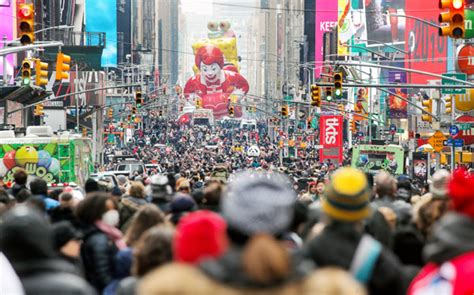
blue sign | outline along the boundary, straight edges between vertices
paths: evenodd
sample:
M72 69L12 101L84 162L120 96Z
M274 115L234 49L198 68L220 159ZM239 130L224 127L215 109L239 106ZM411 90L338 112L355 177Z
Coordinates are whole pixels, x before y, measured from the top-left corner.
M395 124L391 124L389 128L390 132L392 135L396 133L397 129L397 126Z
M449 130L450 134L452 137L456 137L457 136L459 132L459 128L455 125L451 125Z
M363 132L359 132L358 131L357 136L360 138L364 137L364 133Z
M464 140L462 139L448 139L443 142L444 146L453 146L454 144L454 147L463 147L464 145Z

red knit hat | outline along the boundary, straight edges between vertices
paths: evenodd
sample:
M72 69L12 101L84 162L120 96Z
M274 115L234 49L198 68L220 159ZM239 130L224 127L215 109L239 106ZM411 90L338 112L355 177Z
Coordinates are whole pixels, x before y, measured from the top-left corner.
M228 248L228 240L226 235L227 225L224 219L216 213L209 211L202 210L191 213L183 217L180 221L177 227L173 245L174 249L174 257L176 261L184 262L192 264L196 264L205 258L216 258L221 256Z
M201 62L207 65L212 65L210 64L217 63L222 69L224 66L224 56L222 52L218 47L212 45L208 45L202 47L197 50L195 57L195 63L196 67L200 68L201 64Z
M474 194L473 190L474 186L474 175L469 173L463 169L459 169L454 172L454 174L452 178L448 185L449 195L452 201L453 209L458 212L469 216L474 219Z

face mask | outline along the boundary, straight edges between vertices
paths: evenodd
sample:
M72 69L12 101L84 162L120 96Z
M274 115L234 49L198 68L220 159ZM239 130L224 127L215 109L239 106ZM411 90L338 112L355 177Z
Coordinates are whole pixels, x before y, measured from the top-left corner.
M102 221L107 224L113 226L117 226L119 222L119 212L116 210L109 210L102 215Z

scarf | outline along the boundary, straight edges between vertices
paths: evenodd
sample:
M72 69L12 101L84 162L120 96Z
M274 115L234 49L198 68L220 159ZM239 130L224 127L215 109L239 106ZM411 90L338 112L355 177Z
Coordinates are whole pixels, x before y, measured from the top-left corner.
M125 242L122 237L122 234L120 230L103 222L100 220L95 222L95 225L111 239L119 250L124 250L127 246Z

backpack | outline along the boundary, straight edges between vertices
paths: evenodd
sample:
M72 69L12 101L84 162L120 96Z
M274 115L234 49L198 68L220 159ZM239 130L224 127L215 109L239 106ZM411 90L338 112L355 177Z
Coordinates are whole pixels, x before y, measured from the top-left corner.
M364 234L361 239L358 245L351 263L350 268L350 272L356 280L363 284L367 284L370 280L377 260L381 253L382 249L381 243L376 240L369 235Z

